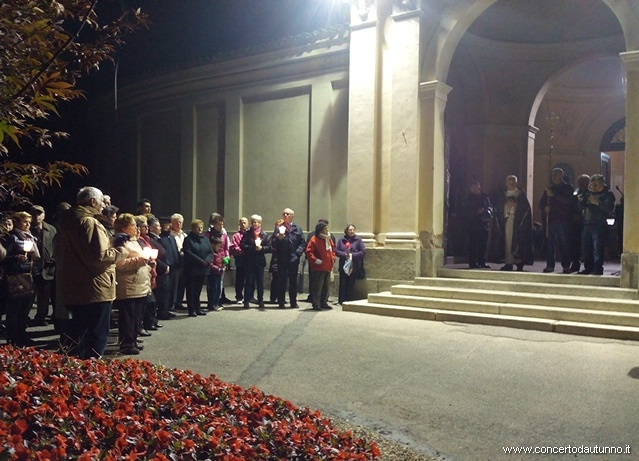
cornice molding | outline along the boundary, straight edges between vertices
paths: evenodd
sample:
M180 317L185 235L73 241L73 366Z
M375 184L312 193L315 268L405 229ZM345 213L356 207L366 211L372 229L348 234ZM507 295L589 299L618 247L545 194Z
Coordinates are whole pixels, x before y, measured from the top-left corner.
M349 60L349 49L347 44L329 49L308 51L300 50L286 50L196 67L173 72L127 85L121 88L119 97L122 110L139 104L156 103L163 100L213 92L220 93L243 87L298 80L320 74L343 73L347 76Z

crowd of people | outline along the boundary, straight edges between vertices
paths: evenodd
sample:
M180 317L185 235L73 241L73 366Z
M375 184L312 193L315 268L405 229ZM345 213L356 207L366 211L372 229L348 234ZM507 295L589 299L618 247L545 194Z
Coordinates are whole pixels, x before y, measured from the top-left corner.
M201 219L192 220L188 234L183 228L185 218L177 212L169 217L154 217L150 200L139 200L135 214L121 212L99 189L87 186L78 192L75 205L59 203L51 222L47 222L44 207L35 204L30 210L2 214L0 249L0 313L6 317L3 326L8 344L25 347L34 344L27 334L28 326L46 326L52 320L68 353L84 358L102 356L106 347L110 329L117 323L119 351L135 356L144 348L142 338L164 326L159 322L175 318L178 310L186 310L191 318L222 310L225 305L265 308L265 272L271 273L270 302L283 309L287 307L298 308L298 280L301 262L309 266L309 301L315 311L332 309L327 299L336 261L339 274L338 304L352 300L356 280L366 277L363 265L366 249L353 224L347 225L341 238L331 235L328 220L321 218L306 240L291 208L285 208L269 234L264 228L261 215L239 218L237 231L230 238L220 213L211 213L207 227ZM607 220L613 215L615 198L600 174L580 176L574 189L560 168L555 168L540 201L546 265L543 272L554 272L557 258L564 273L603 275L604 247L608 230ZM468 234L468 263L470 268L489 268L487 260L503 262L502 271L520 270L533 263L534 230L531 206L515 175L507 176L504 190L493 200L482 191L480 181L473 181L461 208ZM225 275L234 261L234 301L225 295ZM199 301L206 285L206 307ZM29 317L35 301L35 317Z
M179 310L186 310L189 317L203 316L232 304L249 309L254 302L260 310L265 308L264 279L267 266L266 254L270 255L271 301L280 308L289 308L299 308L297 299L300 262L305 258L309 266L309 298L314 310L330 310L328 296L335 262L339 261L339 303L353 299L355 279L362 278L365 246L352 223L345 228L343 237L336 241L330 233L327 220L320 219L313 233L305 240L302 228L294 222L294 211L287 207L270 234L262 228L262 217L257 214L239 219L237 232L230 238L224 226L224 218L218 213L211 213L207 228L202 220L194 219L190 224L190 233L183 230L184 218L179 212L165 218L153 216L151 201L145 198L138 202L136 214L122 212L96 187L83 187L76 196L76 206L65 203L58 205L52 223L45 222L45 209L37 204L27 211L2 214L0 249L0 313L5 315L4 329L8 343L18 347L34 345L27 333L28 326L45 326L52 322L59 333L61 346L68 354L83 358L100 357L105 353L111 329L117 326L119 351L124 355L137 355L144 347L142 338L163 327L162 322L176 317ZM225 296L224 275L235 262L234 301ZM202 289L206 286L206 309L201 302ZM29 318L35 300L36 315Z
M556 260L559 259L563 274L603 275L604 252L608 231L608 219L614 217L615 197L605 182L605 178L599 174L579 176L576 189L570 184L561 168L554 168L551 175L551 184L545 190L538 204L542 217L543 246L546 263L543 273L555 272ZM504 263L500 270L507 271L523 271L524 266L533 264L535 242L532 209L525 192L519 187L517 176L509 175L506 179L504 188L493 205L489 196L481 191L480 181L472 180L469 192L462 203L461 210L468 236L468 264L471 269L488 268L487 259Z

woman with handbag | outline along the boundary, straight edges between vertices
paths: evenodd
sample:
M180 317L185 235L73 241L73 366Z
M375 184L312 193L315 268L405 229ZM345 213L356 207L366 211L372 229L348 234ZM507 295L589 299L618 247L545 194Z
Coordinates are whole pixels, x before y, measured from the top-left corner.
M26 331L29 320L29 313L32 307L34 299L34 286L32 273L33 261L40 258L35 238L30 232L32 216L26 212L19 212L14 215L14 227L3 242L8 254L2 262L6 273L2 296L5 298L6 312L6 333L7 343L19 347L27 347L36 344L27 335Z
M364 259L366 248L362 239L356 235L356 227L352 224L348 224L345 229L343 237L338 240L336 247L336 254L339 259L339 287L338 302L340 305L344 302L353 300L353 290L355 283L358 278L362 278Z

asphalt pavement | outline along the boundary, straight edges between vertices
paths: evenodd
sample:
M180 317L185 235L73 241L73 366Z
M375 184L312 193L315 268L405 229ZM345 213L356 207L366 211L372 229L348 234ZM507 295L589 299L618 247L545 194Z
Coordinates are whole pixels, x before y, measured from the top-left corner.
M541 459L552 460L639 460L639 343L485 326L384 317L342 311L338 305L331 311L315 312L303 301L300 308L281 310L271 304L263 311L236 306L191 319L181 310L175 319L162 322L163 327L144 340L145 348L137 358L172 368L187 369L206 376L213 374L226 381L259 388L301 406L309 407L376 431L425 454L445 460L477 461ZM29 330L35 339L44 343L52 333L49 326ZM530 447L543 455L505 454L506 447ZM631 452L617 455L583 454L584 450L601 450L606 448Z

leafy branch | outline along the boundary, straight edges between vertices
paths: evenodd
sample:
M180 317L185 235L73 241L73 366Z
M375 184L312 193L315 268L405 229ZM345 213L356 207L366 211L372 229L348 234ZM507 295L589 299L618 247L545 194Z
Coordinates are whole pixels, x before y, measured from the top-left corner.
M21 153L21 139L32 139L37 147L52 147L54 139L68 137L67 132L50 130L44 122L52 115L59 116L58 108L61 103L86 96L75 86L78 79L99 69L103 62L113 62L117 49L122 46L127 35L148 24L148 17L138 9L121 10L120 3L114 0L102 0L104 8L111 6L113 11L121 11L112 21L101 21L96 11L99 0L1 0L0 5L0 155L8 158L0 170L0 202L19 201L36 190L60 185L63 173L86 174L86 167L63 162L53 162L46 167L10 161Z

